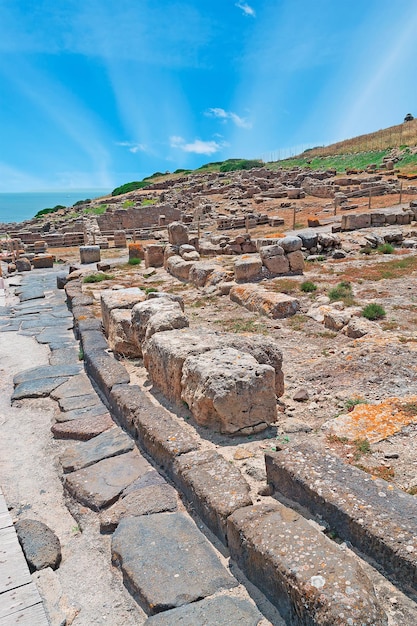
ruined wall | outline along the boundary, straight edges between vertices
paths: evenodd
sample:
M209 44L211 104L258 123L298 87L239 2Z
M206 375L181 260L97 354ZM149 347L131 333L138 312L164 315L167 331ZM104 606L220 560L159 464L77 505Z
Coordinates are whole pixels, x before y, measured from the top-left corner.
M109 210L101 216L97 216L97 221L101 231L108 231L145 228L157 225L159 220L159 215L165 215L167 224L181 219L181 210L166 204L159 204L153 206L135 207L124 209Z

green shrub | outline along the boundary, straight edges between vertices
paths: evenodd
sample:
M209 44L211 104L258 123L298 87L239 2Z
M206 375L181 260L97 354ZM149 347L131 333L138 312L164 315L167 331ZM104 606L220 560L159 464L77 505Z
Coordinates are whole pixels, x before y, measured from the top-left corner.
M141 202L141 206L149 206L153 205L157 203L157 199L143 199Z
M112 191L111 195L114 196L120 195L126 193L140 189L148 187L151 183L142 181L136 181L128 183L127 183L116 188Z
M222 163L220 167L220 172L226 172L240 170L250 170L248 169L263 167L264 163L262 161L258 160L234 159L230 159Z
M377 249L378 253L383 254L393 254L395 251L395 247L388 243L384 243L384 244L379 245Z
M108 206L107 204L103 204L98 206L93 207L89 207L84 210L84 213L88 215L100 215L106 212Z
M317 286L314 282L310 281L304 281L301 285L300 287L301 291L306 292L304 293L309 293L313 292L317 290Z
M91 201L91 199L87 199L83 200L80 200L76 202L71 206L75 207L80 206L84 204L90 203Z
M142 260L139 258L130 258L128 262L129 265L140 265Z
M135 202L131 200L125 200L122 205L122 207L126 209L127 208L133 207L135 204Z
M110 280L114 278L114 276L106 273L99 272L97 273L88 275L83 278L83 283L95 283L100 282L106 280Z
M385 317L386 313L382 306L375 303L371 303L362 309L362 316L370 320L376 320Z
M37 212L34 218L38 218L44 215L50 214L66 208L64 205L56 205L55 207L51 208L46 208L41 210Z
M333 288L328 292L328 296L331 302L339 301L343 301L346 306L350 306L354 304L354 300L353 295L351 283L347 281L343 281Z

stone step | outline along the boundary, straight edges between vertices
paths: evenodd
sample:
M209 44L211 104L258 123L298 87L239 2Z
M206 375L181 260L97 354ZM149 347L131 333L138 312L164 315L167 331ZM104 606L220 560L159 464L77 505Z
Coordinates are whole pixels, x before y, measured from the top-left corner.
M60 458L60 462L64 472L65 473L76 471L94 464L106 458L110 458L131 451L134 447L134 441L119 428L112 428L86 442L79 443L67 448Z
M401 582L405 590L415 597L417 593L417 499L385 481L374 477L330 454L324 454L306 443L293 448L266 454L267 479L274 489L293 501L297 502L325 521L331 530L344 540L348 541L375 562L382 566L388 575Z

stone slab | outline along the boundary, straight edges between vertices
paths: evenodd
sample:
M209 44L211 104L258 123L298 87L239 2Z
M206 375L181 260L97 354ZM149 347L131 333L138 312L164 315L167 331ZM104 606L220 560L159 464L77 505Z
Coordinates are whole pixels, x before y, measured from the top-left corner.
M106 398L109 397L111 389L116 385L129 383L130 377L125 367L111 355L104 351L94 352L84 352L85 365L88 373L93 379Z
M83 395L71 397L63 397L58 400L59 405L62 411L70 411L94 406L98 403L98 398L96 393L91 393Z
M150 515L163 512L172 512L177 510L177 494L174 488L166 483L163 484L153 485L134 490L122 498L111 507L100 515L100 532L105 533L114 532L121 520L126 517L134 517L144 515Z
M74 334L70 331L66 331L59 329L46 328L44 331L37 336L37 341L41 344L52 343L56 344L70 342L68 341L74 342Z
M173 609L148 618L145 623L146 626L236 626L257 626L263 618L255 606L245 599L226 596L217 596L219 597L209 598Z
M97 403L93 405L88 407L80 408L68 411L62 411L55 415L56 421L61 423L81 418L86 418L99 416L103 415L108 414L108 410L106 406L97 399Z
M326 521L330 528L341 538L348 541L383 567L388 574L401 581L405 588L417 593L417 498L403 492L390 483L374 477L353 466L343 463L338 457L320 452L307 444L303 444L289 450L266 454L267 481L278 491L287 497L298 502Z
M60 439L71 439L83 441L89 440L114 426L114 423L109 413L106 414L92 417L83 417L62 423L57 423L50 428L55 438Z
M197 513L208 527L227 545L226 528L227 517L237 509L251 505L250 488L238 469L231 464L223 457L214 451L197 451L182 455L175 460L173 470L174 480L186 497L193 505Z
M68 380L68 377L59 377L55 378L37 379L31 381L26 381L21 383L16 386L11 397L12 401L28 398L32 398L47 397L57 387Z
M378 603L372 584L356 560L334 542L329 539L299 514L277 502L271 502L241 509L231 515L227 526L230 554L247 576L270 600L277 608L286 622L292 625L303 626L358 624L376 624L383 626L389 623Z
M18 293L20 302L27 302L27 301L36 299L45 298L45 294L43 289L34 287L32 288L28 288L22 289L22 290L19 294Z
M222 565L210 543L189 518L180 513L160 513L150 516L145 516L122 519L114 534L112 541L112 561L121 567L125 584L135 598L149 615L196 601L211 595L223 588L229 589L237 586L237 582Z
M69 378L69 380L53 390L51 397L56 400L67 398L78 397L84 395L94 394L95 392L90 380L86 374L82 373Z
M79 360L79 351L78 347L63 347L53 350L49 360L51 366L64 365L68 363L77 363ZM83 367L82 361L80 363L81 367Z
M108 345L106 340L101 330L82 330L79 325L79 333L82 347L84 354L91 353L95 351L102 351L108 349Z
M72 364L67 364L59 366L41 366L28 369L18 373L14 377L13 381L14 385L18 385L24 382L40 379L54 378L68 376L72 376L80 373L83 368L82 364L76 363Z
M241 285L233 287L230 291L230 299L235 302L251 311L259 313L273 319L279 319L288 317L296 314L300 307L299 301L294 297L281 293L270 292L257 286Z
M29 519L21 519L14 525L27 562L31 572L49 567L54 570L59 566L62 556L60 542L58 538L52 530L45 524L39 520Z
M100 510L114 503L125 488L140 476L146 473L152 467L136 450L111 458L102 460L91 466L66 475L64 484L69 493L75 497L78 501L96 511Z
M60 460L64 473L71 472L87 467L99 461L131 451L134 447L134 441L119 428L115 427L108 430L86 442L75 444L65 450L65 452L61 455Z
M132 385L116 385L112 390L110 397L110 407L112 412L123 426L136 438L140 445L155 461L158 465L170 475L172 474L172 465L175 458L180 455L198 449L200 445L198 437L188 432L161 407L155 406L138 386Z

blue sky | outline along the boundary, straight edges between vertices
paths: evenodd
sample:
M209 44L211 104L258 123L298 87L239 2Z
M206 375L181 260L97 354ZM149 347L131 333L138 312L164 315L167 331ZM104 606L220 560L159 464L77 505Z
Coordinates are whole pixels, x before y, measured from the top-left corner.
M204 163L234 157L270 159L285 156L287 150L325 144L400 123L408 111L417 117L417 2L413 0L245 0L174 1L168 0L0 0L0 191L20 191L114 187L159 171L198 167Z

